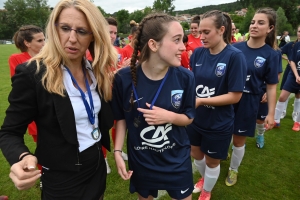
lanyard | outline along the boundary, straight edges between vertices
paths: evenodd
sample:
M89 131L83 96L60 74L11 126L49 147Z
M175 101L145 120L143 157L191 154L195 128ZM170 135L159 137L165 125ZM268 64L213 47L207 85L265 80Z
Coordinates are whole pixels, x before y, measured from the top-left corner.
M150 108L151 111L153 107L155 102L156 102L157 99L166 80L168 76L169 72L169 69L162 81L156 93L154 98L151 103ZM138 95L133 82L132 83L132 87L135 97L138 107L139 109L140 107ZM141 115L140 111L139 113L139 117Z
M90 107L85 97L85 95L81 88L79 86L76 80L73 76L69 69L65 65L65 67L70 75L73 82L77 87L80 92L84 105L86 109L86 111L88 115L89 120L92 125L94 125L95 121L95 117L93 101L92 96L88 82L84 68L82 68L83 70L85 81L86 86L89 98L90 103Z

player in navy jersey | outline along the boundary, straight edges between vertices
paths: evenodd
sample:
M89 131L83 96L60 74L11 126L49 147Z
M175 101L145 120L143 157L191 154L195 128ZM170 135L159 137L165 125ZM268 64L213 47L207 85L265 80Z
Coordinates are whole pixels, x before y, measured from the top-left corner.
M137 192L140 200L148 199L151 200L158 195L158 190L166 190L173 199L177 199L192 200L193 185L192 168L190 154L190 144L185 126L192 122L195 114L195 92L189 88L195 88L194 81L194 76L192 72L182 67L170 67L173 66L180 66L181 62L181 54L186 49L182 41L183 35L183 30L179 22L173 17L166 14L153 13L145 17L139 25L134 42L134 51L132 55L130 68L128 67L120 70L115 76L113 88L113 99L112 103L113 111L116 121L116 140L114 154L119 175L125 180L130 179L130 193ZM125 137L128 128L127 143L129 171L126 171L126 167L124 161L121 156L121 151ZM140 52L137 66L136 64L138 52Z
M225 182L228 187L236 184L237 180L238 168L244 156L246 137L254 137L255 133L256 120L260 99L261 101L262 87L265 81L266 85L266 93L268 104L268 114L265 119L265 126L266 130L274 128L274 113L276 101L276 88L278 81L278 59L279 54L273 49L275 44L276 36L275 29L276 31L276 12L270 8L263 8L257 10L253 18L249 27L250 37L248 41L234 44L233 46L241 50L247 58L247 78L242 97L239 103L235 105L235 116L233 136L233 149L229 171Z
M289 73L290 73L291 70L290 65L289 63L291 59L292 51L293 47L296 42L300 41L300 26L298 26L297 31L297 38L295 41L287 43L287 44L282 47L281 46L282 54L286 54L281 57L286 60L287 60L288 63L285 69L283 77L281 83L280 89L282 90L283 86L285 83ZM294 103L294 107L293 111L292 116L294 123L293 130L298 130L299 128L299 124L294 122L296 122L296 117L300 112L300 93L296 93L295 96ZM284 105L284 109L280 118L282 119L283 118L286 116L286 109L290 98L287 98Z
M191 144L191 154L194 159L194 162L202 177L194 186L194 193L201 192L199 200L209 200L211 196L211 192L220 174L220 160L226 159L232 135L234 118L234 113L233 104L237 103L241 98L246 78L246 62L243 53L230 45L232 24L229 16L219 11L215 10L204 14L200 23L201 39L204 46L195 50L190 59L190 63L195 77L196 85L195 89L196 93L196 107L197 107L195 120L187 128Z
M264 82L262 89L261 99L258 110L256 124L256 129L257 133L256 140L256 144L258 148L263 148L264 146L264 135L266 128L265 130L264 122L266 117L268 113L268 108L266 90L266 85ZM275 49L278 54L278 66L277 64L278 70L278 80L280 80L280 76L282 72L282 61L281 50L277 48L279 47L276 45L275 44Z
M275 114L275 122L277 127L281 126L280 125L280 117L282 113L284 108L284 104L288 97L289 97L290 93L299 93L300 91L300 80L299 76L300 64L300 42L298 42L294 44L294 45L290 62L291 70L292 70L289 74L285 83L283 87L277 103L276 105ZM299 131L300 121L300 115L297 115L296 120L296 122L294 122L298 125L295 127L295 123L292 129L295 131Z

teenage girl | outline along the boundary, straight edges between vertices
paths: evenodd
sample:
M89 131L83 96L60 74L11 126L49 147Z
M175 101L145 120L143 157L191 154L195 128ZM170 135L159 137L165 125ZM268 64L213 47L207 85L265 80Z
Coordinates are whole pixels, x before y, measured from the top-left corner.
M132 59L131 58L131 57L133 53L133 51L135 35L138 29L138 24L133 20L130 21L131 31L131 41L123 48L122 49L122 54L124 58Z
M281 91L283 87L291 70L290 63L292 53L292 49L293 49L295 43L300 41L300 26L298 26L297 31L297 38L294 42L290 42L285 45L282 47L281 48L281 53L286 55L283 55L282 58L286 60L287 60L288 63L285 69L282 79L280 87ZM294 125L293 130L297 131L299 128L299 127L298 123L295 123L296 121L296 117L300 111L300 93L296 93L295 96L294 105L294 109L292 115L293 121L294 121ZM287 98L284 105L284 109L280 118L282 119L283 118L286 116L286 109L288 104L289 98ZM293 74L291 74L291 76L294 80Z
M276 127L280 127L280 119L284 110L286 102L291 92L299 95L298 93L300 93L300 89L299 84L297 80L299 67L299 63L298 63L294 61L296 65L295 69L293 70L291 62L293 58L299 54L299 52L297 52L296 46L299 42L298 43L298 39L297 42L288 43L282 48L283 52L283 53L287 54L290 66L291 66L292 71L290 71L282 88L282 90L277 103L276 105L275 116L275 123ZM292 118L295 120L292 130L296 131L300 131L300 119L299 114ZM300 101L299 99L295 99L294 110L295 113L299 112L300 108ZM297 33L298 38L300 38L300 26L298 26ZM296 78L296 83L295 81Z
M134 51L131 59L131 63L130 67L121 69L115 76L113 88L113 99L112 104L114 116L116 120L116 138L114 154L119 175L125 180L130 179L130 193L137 192L139 200L151 200L158 195L158 190L167 190L172 199L192 200L193 180L190 153L190 144L185 126L192 122L195 114L195 93L190 88L194 88L194 77L192 72L181 67L181 53L186 49L182 41L183 35L183 30L179 22L173 17L166 14L153 13L145 17L139 25L134 42ZM126 132L128 128L127 143L129 171L126 171L126 166L121 156L122 149ZM136 64L138 52L140 52L137 66Z
M278 59L279 54L273 49L276 38L275 28L276 22L276 12L270 8L263 8L258 10L257 10L252 20L249 28L250 36L249 40L245 42L235 43L233 46L241 50L247 58L247 77L245 86L243 91L243 95L239 103L235 105L235 111L236 115L234 124L233 139L233 149L229 171L225 182L227 186L233 186L237 181L238 168L244 156L246 137L254 137L255 134L256 120L259 104L261 100L262 86L266 82L266 94L268 102L268 114L265 119L265 124L266 130L274 128L274 113L276 101L276 88L278 81Z
M15 70L18 65L23 63L27 61L34 56L40 52L45 43L45 37L42 29L39 27L32 25L25 25L27 26L23 26L15 33L13 38L15 45L22 53L14 54L12 54L9 58L10 73L11 77L15 74ZM35 122L33 122L28 125L28 132L33 138L34 142L37 142L37 130Z
M209 200L211 196L211 192L220 174L220 160L227 158L228 149L231 141L233 128L234 114L233 104L237 103L241 98L246 78L245 58L241 51L231 46L231 34L232 24L229 16L217 10L213 10L205 13L202 18L200 25L201 39L205 48L197 48L191 56L190 62L196 81L196 116L193 122L187 129L191 144L191 154L194 159L194 164L199 171L202 177L194 186L194 193L201 192L199 200Z
M190 26L190 34L188 36L188 42L186 46L186 51L190 51L190 49L193 53L194 51L197 47L199 47L203 46L200 37L199 27L200 21L200 16L195 16L192 20Z

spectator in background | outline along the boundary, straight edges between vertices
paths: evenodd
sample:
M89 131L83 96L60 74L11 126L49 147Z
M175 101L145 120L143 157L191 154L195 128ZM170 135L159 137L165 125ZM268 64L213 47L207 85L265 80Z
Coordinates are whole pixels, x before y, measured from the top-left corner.
M120 47L120 38L118 34L115 40L113 45L117 47Z
M17 66L18 65L28 61L31 58L40 52L45 43L45 37L42 28L32 25L26 25L21 27L20 27L18 31L15 33L13 38L15 45L22 53L14 54L12 54L9 58L10 73L11 77L15 74L15 70ZM28 132L33 138L34 142L37 142L37 130L35 122L33 122L28 125Z
M121 37L121 48L124 48L126 46L126 42L124 38L125 37Z
M122 49L122 54L124 58L124 59L128 59L130 62L131 57L132 57L135 38L136 34L138 30L138 24L133 20L131 20L130 23L131 30L130 33L131 39L129 43Z
M236 28L234 35L234 36L237 42L238 40L239 42L239 38L242 36L240 32L239 34L239 29Z
M200 16L195 16L192 20L190 26L190 34L188 36L188 42L186 46L186 51L192 50L192 52L193 52L195 48L203 46L203 45L200 38L199 26L200 20Z
M192 51L191 50L187 51L186 50L182 52L181 57L181 64L183 67L188 69L191 70L189 62L190 62L190 56L192 55ZM188 39L187 35L184 34L183 38L183 42L186 47L187 45Z
M279 40L280 42L279 46L280 48L284 46L286 43L290 42L290 37L288 35L288 31L284 31L282 35Z
M231 44L238 42L237 41L234 36L236 29L236 27L234 23L232 23L231 36Z

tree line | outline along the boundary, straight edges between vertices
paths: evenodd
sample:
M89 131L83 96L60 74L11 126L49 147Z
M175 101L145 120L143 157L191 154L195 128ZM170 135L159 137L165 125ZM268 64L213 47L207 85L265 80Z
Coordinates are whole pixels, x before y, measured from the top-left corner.
M199 15L211 10L220 10L224 12L230 13L233 20L237 27L240 28L241 32L247 32L251 19L256 9L260 7L271 7L277 11L278 16L279 28L278 32L281 33L282 29L291 32L296 28L299 23L300 15L300 10L296 7L300 4L300 0L237 0L236 2L217 5L204 6L185 10L178 10L181 8L175 8L174 3L175 0L154 0L152 7L146 7L142 10L136 10L130 13L127 9L122 9L114 13L106 13L99 5L99 9L105 17L111 16L116 18L118 22L118 30L120 33L127 34L130 32L130 21L133 20L139 22L148 14L154 11L158 11L168 13L172 15L181 14ZM47 0L7 0L4 4L5 10L0 11L0 39L8 39L12 38L15 31L17 31L20 26L31 24L45 28L49 14L51 13L52 9L47 3ZM240 10L243 8L248 8L248 11L245 17L238 16L234 14L236 10ZM182 23L184 29L188 29L188 23Z

